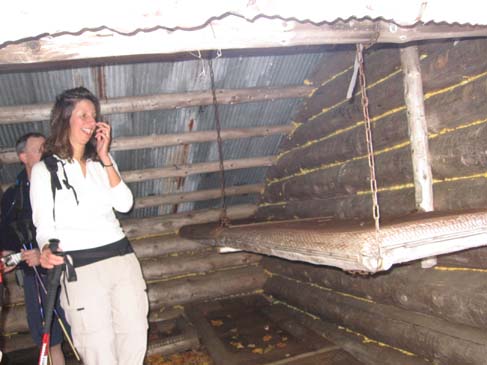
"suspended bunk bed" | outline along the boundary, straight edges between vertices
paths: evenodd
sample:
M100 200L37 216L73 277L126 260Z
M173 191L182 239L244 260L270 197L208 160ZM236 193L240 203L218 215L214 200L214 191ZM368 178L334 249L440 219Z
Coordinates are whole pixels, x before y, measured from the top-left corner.
M415 46L404 47L401 51L401 62L405 77L405 94L412 151L417 213L402 218L379 223L380 217L375 175L374 156L362 53L363 45L357 45L355 70L351 86L359 76L370 172L370 187L372 199L372 219L367 223L356 221L340 221L323 218L304 219L246 224L229 224L225 211L224 172L221 164L222 194L222 218L220 223L187 226L180 229L179 233L182 237L195 240L203 244L231 249L243 250L287 259L337 267L347 271L356 271L372 273L387 270L393 265L414 260L423 259L424 267L433 266L436 261L435 256L487 245L487 211L473 211L454 213L433 212L432 174L429 159L427 128L424 111L423 94L418 52ZM217 103L214 97L214 105L217 130L219 126ZM222 162L221 141L219 141L219 157Z
M487 244L487 211L477 211L460 214L444 214L432 213L416 214L400 221L396 220L381 225L380 232L376 231L373 223L365 224L344 222L338 223L318 219L298 220L290 222L270 222L222 227L218 224L186 226L180 230L180 235L207 245L232 248L294 260L337 267L349 271L361 271L374 272L388 270L392 265L400 263L458 251Z

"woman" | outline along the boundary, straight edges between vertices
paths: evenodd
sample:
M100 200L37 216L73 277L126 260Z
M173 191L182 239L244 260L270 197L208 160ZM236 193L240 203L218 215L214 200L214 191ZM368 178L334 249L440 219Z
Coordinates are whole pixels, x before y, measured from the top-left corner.
M41 249L41 265L49 269L64 262L63 258L52 253L48 246L49 239L56 238L60 240L60 248L73 263L77 277L76 281L63 281L61 297L61 303L72 330L73 339L85 365L132 365L143 364L147 343L147 321L148 303L145 284L138 261L113 211L128 212L133 204L132 193L121 178L116 165L109 153L110 127L107 123L96 121L100 114L99 100L87 89L79 87L65 91L57 97L51 115L51 136L46 140L45 150L46 158L34 166L31 179L31 201L33 213L33 221L37 229L37 240ZM59 183L51 182L51 173L54 179Z

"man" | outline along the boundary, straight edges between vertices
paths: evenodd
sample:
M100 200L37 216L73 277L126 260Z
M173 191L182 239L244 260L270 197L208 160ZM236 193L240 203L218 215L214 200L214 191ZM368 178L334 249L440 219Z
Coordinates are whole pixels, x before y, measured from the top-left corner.
M36 239L35 228L32 222L32 212L29 195L30 179L32 167L41 160L45 138L41 133L28 133L19 138L16 144L16 152L24 168L17 177L15 185L6 190L2 198L1 207L2 221L0 225L0 247L3 256L15 252L21 252L22 261L17 266L23 282L25 303L29 328L34 342L40 347L42 338L43 322L42 301L46 298L36 275L36 270L43 279L45 285L46 271L40 267L40 254ZM60 326L57 321L53 321L51 333L50 353L53 365L64 365L65 361L61 346L63 335ZM56 310L64 324L66 324L64 314L57 300ZM4 272L12 271L15 267L4 268Z

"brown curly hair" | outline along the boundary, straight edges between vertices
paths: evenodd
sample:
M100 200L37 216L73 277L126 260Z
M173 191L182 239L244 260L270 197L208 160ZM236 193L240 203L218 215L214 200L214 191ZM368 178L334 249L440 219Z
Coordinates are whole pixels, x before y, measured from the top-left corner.
M50 123L51 129L51 133L44 145L45 149L44 156L55 154L64 159L72 160L73 156L73 149L69 140L70 128L70 119L73 111L77 103L82 100L89 100L94 104L96 112L96 120L98 121L100 114L100 103L98 99L94 94L84 87L79 87L70 89L64 91L56 97L56 101L51 111ZM83 158L88 159L97 160L98 156L94 145L90 143L86 144Z

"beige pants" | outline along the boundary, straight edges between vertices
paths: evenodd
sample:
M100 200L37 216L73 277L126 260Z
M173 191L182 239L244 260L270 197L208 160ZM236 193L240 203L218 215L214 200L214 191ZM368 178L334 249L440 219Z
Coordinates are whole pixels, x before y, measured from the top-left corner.
M71 326L73 341L82 358L84 365L142 365L147 346L148 312L148 302L145 283L138 260L133 253L122 256L118 256L81 267L76 269L77 282L66 282L66 292L61 293L61 304L66 314L67 320Z

